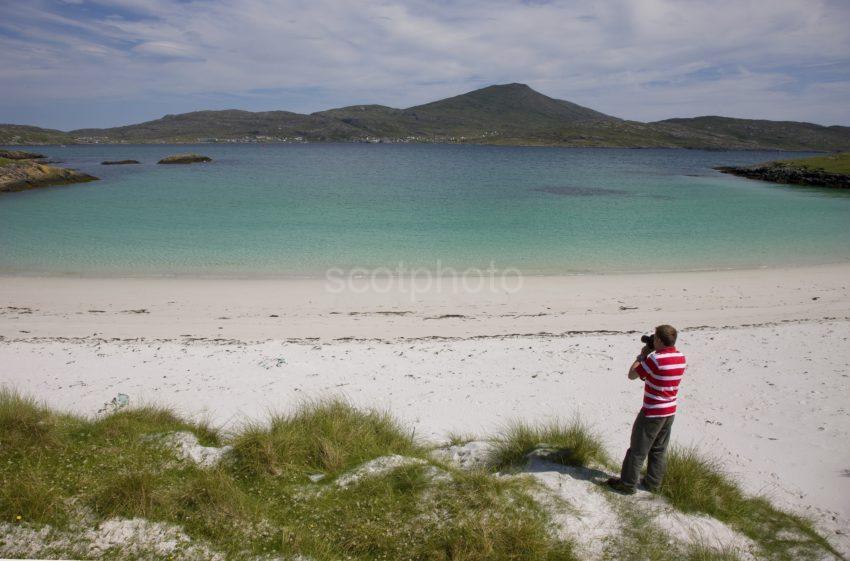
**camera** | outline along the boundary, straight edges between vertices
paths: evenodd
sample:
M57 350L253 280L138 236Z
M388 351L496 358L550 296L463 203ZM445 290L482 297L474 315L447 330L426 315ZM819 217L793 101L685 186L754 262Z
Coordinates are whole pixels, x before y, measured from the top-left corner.
M641 342L643 343L651 349L655 348L654 347L654 334L650 335L642 335L640 338Z

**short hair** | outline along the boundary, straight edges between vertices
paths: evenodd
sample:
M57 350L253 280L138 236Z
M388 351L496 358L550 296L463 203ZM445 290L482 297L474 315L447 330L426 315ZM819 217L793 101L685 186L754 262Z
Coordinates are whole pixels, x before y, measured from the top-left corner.
M674 346L677 338L677 330L673 326L665 324L657 326L655 330L655 336L666 346Z

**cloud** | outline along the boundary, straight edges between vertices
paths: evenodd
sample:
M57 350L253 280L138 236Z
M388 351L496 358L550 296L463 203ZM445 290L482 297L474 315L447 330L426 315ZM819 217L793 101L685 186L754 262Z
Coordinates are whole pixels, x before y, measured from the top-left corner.
M106 108L130 104L154 118L165 104L174 112L226 104L247 109L321 110L333 106L369 102L405 107L495 83L524 82L549 95L574 101L621 117L644 120L713 113L780 119L811 120L827 124L850 124L845 94L850 75L850 4L831 0L773 0L768 11L761 0L614 0L609 2L474 0L454 2L364 0L356 3L337 0L93 0L78 4L34 0L8 14L0 24L0 47L7 63L0 89L0 121L21 121L43 103L90 108L59 123L37 123L56 126L111 125L127 122L127 116Z
M204 59L198 55L192 47L168 41L150 41L139 44L131 49L134 53L143 55L159 61L195 61L202 62Z

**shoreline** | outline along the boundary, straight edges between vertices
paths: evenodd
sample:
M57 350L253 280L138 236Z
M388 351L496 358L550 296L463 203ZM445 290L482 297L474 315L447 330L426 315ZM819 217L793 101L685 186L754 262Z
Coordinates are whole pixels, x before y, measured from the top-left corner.
M248 341L310 339L417 339L434 336L456 338L540 333L553 334L594 331L644 331L659 323L670 323L682 329L704 326L719 327L850 317L850 296L846 279L850 277L850 263L795 268L560 276L525 276L518 285L499 285L484 278L467 283L434 280L390 282L354 279L347 283L316 279L126 278L91 278L0 275L0 338L71 337L178 339L219 339Z
M768 163L762 165L745 167L723 166L714 168L719 172L749 179L776 184L826 188L831 189L850 189L850 175L816 170L808 170Z
M213 281L324 281L327 277L327 270L323 273L234 273L160 272L117 272L113 274L101 271L89 273L71 272L57 272L33 270L12 270L0 268L0 281L5 278L81 279L96 280L155 280L159 279ZM535 271L525 272L512 268L504 270L518 270L523 278L562 278L585 277L637 276L648 275L735 272L746 273L756 271L781 271L801 269L850 266L850 258L843 260L807 263L762 264L758 265L642 270L617 270L603 271L599 270L546 272ZM414 275L402 274L380 275L380 278L451 279L453 275L434 275L429 270L427 275ZM343 269L337 268L345 272L367 268L354 266ZM463 271L485 271L480 267L472 266ZM487 275L466 274L471 278L486 278ZM420 271L424 268L412 265L408 268ZM366 278L368 275L360 275L356 278ZM451 269L450 264L441 267ZM383 271L386 267L377 267Z

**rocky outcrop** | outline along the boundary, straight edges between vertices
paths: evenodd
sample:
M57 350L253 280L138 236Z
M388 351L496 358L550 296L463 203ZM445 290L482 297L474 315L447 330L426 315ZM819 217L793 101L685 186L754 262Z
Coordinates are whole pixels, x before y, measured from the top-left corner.
M430 455L433 460L450 463L462 469L468 470L485 468L488 464L492 453L494 449L494 444L489 441L472 441L465 443L436 449L431 451Z
M163 435L153 436L163 444L174 451L180 459L190 461L202 468L209 468L214 467L219 464L232 449L232 446L228 445L220 447L209 447L201 445L195 435L188 431L183 431Z
M45 157L44 155L36 153L14 150L0 150L0 158L15 160L40 159Z
M136 160L128 159L128 160L106 161L101 162L101 165L122 165L135 164L139 164L140 162Z
M209 157L191 153L187 153L185 154L180 154L169 156L158 161L158 164L188 164L192 163L209 162L213 160Z
M749 167L716 167L715 169L723 173L731 174L752 179L784 184L827 187L843 189L850 189L850 176L843 174L831 173L823 171L800 168L778 164L765 164Z
M5 165L0 166L0 192L13 192L48 186L93 181L99 179L90 175L72 169L60 168L34 162L30 160L23 160L10 162Z

